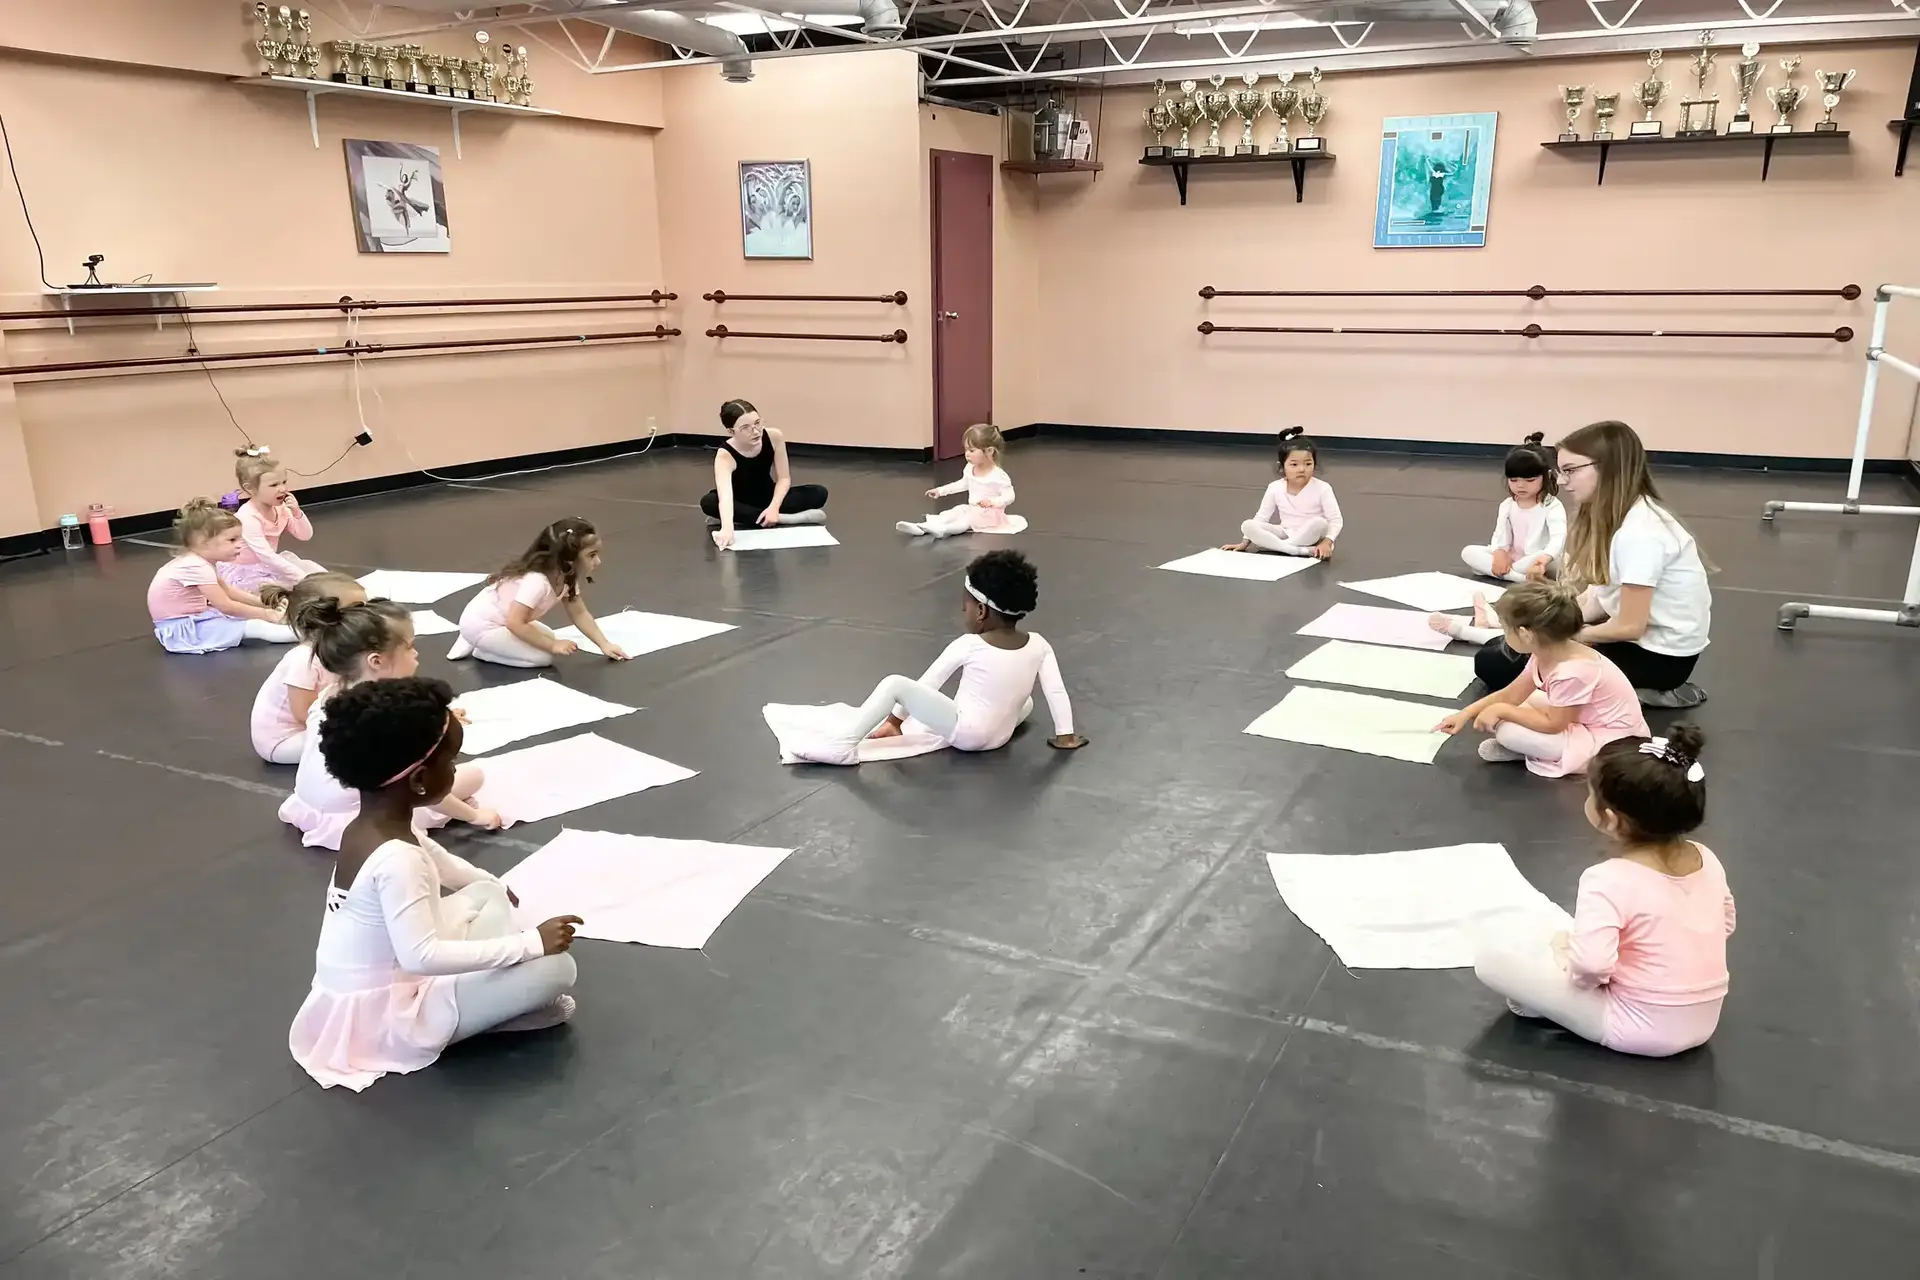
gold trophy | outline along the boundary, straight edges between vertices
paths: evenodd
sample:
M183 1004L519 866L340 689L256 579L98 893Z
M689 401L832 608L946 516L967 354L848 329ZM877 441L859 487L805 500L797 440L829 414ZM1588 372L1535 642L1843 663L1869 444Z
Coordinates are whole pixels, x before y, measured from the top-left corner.
M1306 134L1293 142L1293 151L1298 152L1323 152L1324 140L1316 135L1317 127L1329 110L1328 98L1318 90L1322 75L1319 67L1313 67L1308 74L1312 88L1300 97L1300 109L1302 117L1306 124Z
M1143 110L1143 118L1153 137L1153 143L1145 147L1143 159L1163 158L1169 154L1169 148L1164 145L1164 135L1174 125L1173 115L1166 96L1167 85L1164 79L1155 79L1154 84L1155 100Z
M300 9L297 14L297 22L301 35L298 53L301 66L300 73L306 79L319 79L319 69L323 58L319 48L312 38L312 22L310 12Z
M427 88L430 95L442 97L448 96L449 92L444 73L448 59L443 55L435 54L426 54L422 60L426 68L428 81Z
M1300 96L1300 92L1290 86L1295 74L1291 71L1282 71L1276 76L1281 86L1268 92L1271 111L1279 123L1279 133L1269 148L1269 154L1284 154L1292 150L1288 135L1288 122L1296 110Z
M335 68L331 76L332 80L343 83L354 83L353 61L355 42L348 40L333 40L329 45L334 58Z
M1182 96L1172 100L1169 105L1173 115L1173 122L1181 131L1178 143L1170 154L1177 158L1185 158L1193 155L1190 143L1190 130L1202 120L1197 94L1197 81L1183 80L1180 85Z
M467 77L468 60L453 56L446 56L449 91L451 96L457 99L471 99L470 81Z
M530 105L536 87L530 73L529 52L526 46L519 46L516 51L519 70L519 101L521 105Z
M1657 78L1664 56L1663 51L1656 49L1647 54L1648 77L1631 85L1635 98L1646 111L1645 119L1630 124L1629 137L1661 136L1663 124L1655 118L1655 111L1667 92L1670 83Z
M1815 76L1824 91L1822 101L1825 111L1823 119L1814 125L1814 132L1837 132L1837 126L1833 119L1833 114L1840 100L1840 94L1853 80L1857 73L1854 69L1843 72L1828 72L1816 70Z
M496 64L492 58L489 34L484 30L475 32L475 42L480 52L477 64L475 77L472 81L473 95L476 100L495 101Z
M1596 129L1592 140L1599 141L1613 140L1614 135L1611 129L1612 118L1616 113L1619 100L1622 95L1618 92L1611 93L1594 93L1593 104Z
M1781 59L1779 64L1784 74L1784 83L1767 89L1767 97L1777 113L1777 120L1769 131L1774 134L1790 134L1795 131L1790 118L1803 104L1809 92L1809 86L1794 83L1792 79L1804 60L1801 56Z
M1587 91L1587 86L1563 86L1559 87L1566 115L1566 129L1559 137L1558 141L1565 143L1581 141L1577 128L1578 117Z
M378 50L376 45L357 41L354 48L357 59L357 78L355 82L368 86L378 85L378 73L375 61Z
M1223 89L1225 76L1217 73L1209 77L1210 88L1200 93L1198 99L1203 117L1211 128L1206 145L1198 153L1203 156L1217 156L1225 154L1220 135L1220 127L1232 112L1232 96Z
M1752 134L1755 128L1749 111L1749 102L1762 73L1762 65L1757 58L1761 45L1750 41L1741 45L1742 61L1735 65L1732 74L1739 92L1735 113L1725 130L1729 136Z
M1251 72L1241 75L1242 84L1246 87L1233 92L1234 111L1244 119L1241 140L1234 150L1235 155L1259 155L1259 149L1254 140L1254 128L1256 119L1265 110L1267 101L1265 93L1257 88L1259 77L1258 73Z
M1691 63L1696 84L1695 96L1680 103L1682 114L1676 137L1709 137L1715 135L1718 96L1707 97L1707 82L1716 64L1716 58L1710 47L1713 31L1703 31L1699 39L1700 48Z
M253 41L253 46L262 63L261 75L270 77L277 74L277 64L280 58L280 44L273 34L274 29L272 12L266 3L255 3L253 7L254 18L260 25L262 34Z
M399 65L400 49L394 46L377 46L377 53L381 60L381 84L388 89L404 89L405 85L402 79Z
M295 22L293 11L290 6L281 5L275 12L276 24L281 33L277 43L279 58L285 65L285 69L279 73L289 77L299 77L299 48L294 38Z

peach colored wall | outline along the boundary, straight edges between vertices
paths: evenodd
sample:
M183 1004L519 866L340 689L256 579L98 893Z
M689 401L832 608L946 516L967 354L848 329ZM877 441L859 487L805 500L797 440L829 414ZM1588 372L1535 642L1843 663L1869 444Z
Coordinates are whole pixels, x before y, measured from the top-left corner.
M1328 76L1330 166L1309 171L1305 203L1296 205L1288 170L1192 172L1189 207L1180 208L1169 172L1138 166L1145 90L1108 93L1100 175L1041 178L1041 318L1049 364L1069 372L1043 385L1035 416L1061 422L1264 432L1299 421L1326 435L1506 442L1538 427L1552 434L1600 416L1630 421L1656 449L1844 457L1852 447L1871 301L1704 303L1345 300L1201 301L1197 288L1462 289L1548 287L1804 287L1920 280L1920 176L1892 177L1894 142L1884 123L1897 112L1915 57L1911 41L1806 51L1808 64L1859 68L1839 111L1851 150L1780 150L1763 185L1758 149L1720 152L1674 148L1651 158L1614 152L1604 186L1595 187L1595 157L1543 151L1563 125L1557 85L1584 81L1624 89L1644 63L1632 56L1426 71ZM1486 248L1376 250L1371 243L1382 116L1492 110L1501 114ZM1861 335L1852 344L1197 335L1194 325L1209 317L1217 323L1420 326L1553 324L1610 327L1825 329L1848 323ZM1902 457L1915 394L1904 379L1884 379L1873 452ZM1920 303L1898 315L1891 347L1920 359Z
M638 292L674 285L661 271L653 131L592 120L466 116L463 160L454 156L448 115L435 110L337 97L321 102L319 150L311 144L303 98L173 69L0 52L0 102L54 281L76 280L85 253L105 252L107 278L215 279L223 292L196 300L236 303L352 296L383 298ZM644 436L651 418L667 430L672 346L637 345L380 359L367 362L367 414L377 439L326 473L327 482ZM127 513L169 508L189 495L232 487L230 447L241 442L199 368L174 373L19 379L0 403L0 537L50 526L60 514L102 500ZM440 147L454 249L450 255L361 255L354 240L341 138L401 139ZM293 467L315 473L339 455L358 428L348 366L214 366L219 385L240 421ZM182 353L186 339L179 325L94 321L70 337L62 324L12 323L0 338L9 364ZM651 327L660 311L621 308L574 315L532 311L371 319L362 336L397 341ZM347 335L340 317L197 322L206 351L340 344ZM0 308L20 311L44 305L31 243L15 215L0 236ZM603 76L582 95L628 86L640 116L658 115L657 76ZM565 97L585 75L534 59L542 103ZM219 5L220 50L245 47L239 6ZM0 6L0 44L22 44L20 15L49 5ZM99 23L113 6L87 3ZM168 5L169 16L207 5Z
M1004 426L1019 426L1038 420L1037 381L1042 353L1034 339L1040 331L1038 181L1034 176L1007 173L996 168L994 194L994 418ZM1005 123L1000 117L925 104L920 108L922 136L926 149L990 154L997 164L1005 158ZM924 190L930 182L930 164L921 164L921 181Z
M717 408L727 397L747 397L796 441L913 448L931 445L931 339L927 218L922 192L925 149L921 143L915 58L902 50L819 58L761 60L751 84L726 84L711 66L667 72L664 80L668 127L657 152L663 241L687 326L673 404L676 430L718 432ZM738 200L737 162L756 159L810 160L815 234L813 261L748 261L743 257ZM733 329L862 333L908 330L907 345L707 339L702 331L721 321ZM705 304L699 295L718 289L733 293L876 294L906 290L910 304Z

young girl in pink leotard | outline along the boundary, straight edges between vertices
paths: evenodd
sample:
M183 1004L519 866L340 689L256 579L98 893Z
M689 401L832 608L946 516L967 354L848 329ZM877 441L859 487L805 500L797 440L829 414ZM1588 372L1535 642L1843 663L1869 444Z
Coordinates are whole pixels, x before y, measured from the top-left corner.
M336 681L315 656L311 640L302 636L303 642L290 649L259 689L251 714L251 740L256 753L268 763L290 765L298 763L304 748L309 714L318 697ZM327 571L304 578L287 593L286 612L290 619L297 618L311 602L328 597L347 607L365 602L366 594L359 582L346 573Z
M310 522L290 488L288 471L267 453L236 449L236 479L246 499L235 512L244 533L240 556L220 569L223 581L252 592L271 582L290 587L309 575L326 571L324 566L278 548L283 534L305 542L314 534Z
M1573 919L1557 930L1553 921L1511 923L1481 941L1474 965L1478 978L1506 999L1516 1016L1549 1019L1587 1039L1624 1053L1665 1057L1703 1044L1716 1029L1729 984L1725 939L1734 932L1736 912L1723 867L1712 851L1686 837L1704 821L1705 774L1698 760L1704 737L1694 725L1675 725L1664 738L1626 737L1605 745L1588 769L1587 819L1612 845L1611 856L1582 875Z

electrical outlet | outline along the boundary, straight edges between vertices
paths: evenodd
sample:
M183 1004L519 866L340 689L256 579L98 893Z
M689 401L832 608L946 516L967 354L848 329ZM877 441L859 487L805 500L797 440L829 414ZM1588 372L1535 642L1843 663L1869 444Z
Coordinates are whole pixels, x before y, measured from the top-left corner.
M358 446L370 446L373 442L374 437L370 430L361 430L354 438L354 443Z

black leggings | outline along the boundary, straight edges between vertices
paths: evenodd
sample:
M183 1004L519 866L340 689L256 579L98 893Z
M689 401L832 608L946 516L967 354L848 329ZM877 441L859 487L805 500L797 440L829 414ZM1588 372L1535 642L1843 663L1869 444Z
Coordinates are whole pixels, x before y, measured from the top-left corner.
M1589 646L1613 661L1634 688L1664 691L1677 688L1688 681L1700 655L1675 656L1653 652L1631 642L1602 642ZM1474 656L1475 673L1490 692L1503 689L1519 677L1527 662L1527 655L1517 654L1500 638L1487 643Z
M825 486L814 484L792 485L781 503L781 514L792 514L823 508L827 504L828 492ZM756 526L760 516L767 506L765 501L755 503L743 501L736 495L733 505L734 528L751 528ZM700 508L709 519L720 519L718 490L709 490L700 501Z

